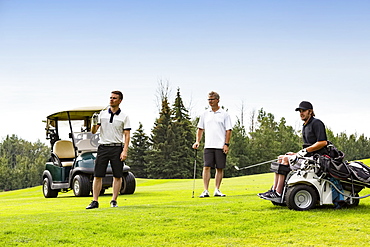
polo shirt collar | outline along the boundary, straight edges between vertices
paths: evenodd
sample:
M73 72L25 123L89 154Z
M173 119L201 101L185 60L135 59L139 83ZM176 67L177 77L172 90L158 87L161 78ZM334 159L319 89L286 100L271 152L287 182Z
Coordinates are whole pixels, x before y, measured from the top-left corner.
M213 111L212 108L209 108L209 112L212 112L217 113L221 112L222 108L220 106L219 109L217 111Z
M308 122L303 124L303 126L306 126L313 121L314 117L312 116L311 116Z
M109 107L108 111L110 114L119 115L121 113L121 109L119 108L117 112L113 113Z

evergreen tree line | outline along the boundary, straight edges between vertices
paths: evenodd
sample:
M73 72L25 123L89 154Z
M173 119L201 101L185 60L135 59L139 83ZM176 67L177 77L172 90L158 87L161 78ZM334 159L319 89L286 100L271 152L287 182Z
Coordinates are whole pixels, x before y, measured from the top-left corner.
M50 156L50 148L39 141L35 143L28 142L14 135L8 136L0 142L0 191L13 190L36 186L41 184L41 176L47 160Z
M196 168L195 176L200 179L203 165L203 139L197 152L191 147L195 141L196 126L198 119L191 119L188 109L184 105L178 88L174 103L170 104L167 93L161 94L161 105L158 118L154 121L154 126L151 130L150 136L146 135L142 123L132 134L129 150L129 158L126 162L136 177L147 178L193 178L195 164ZM262 107L256 114L252 113L250 126L248 131L244 125L242 117L234 124L225 173L225 177L230 177L269 172L270 163L239 171L233 166L244 167L274 159L280 154L290 151L299 151L302 147L301 132L286 124L285 117L276 122L273 114L265 112ZM12 190L40 185L42 173L46 162L50 157L50 147L40 142L32 143L13 135L5 137L0 144L0 190ZM346 154L345 159L350 160L362 159L370 157L370 140L363 134L359 136L355 134L348 135L344 132L335 135L330 129L327 129L328 139Z

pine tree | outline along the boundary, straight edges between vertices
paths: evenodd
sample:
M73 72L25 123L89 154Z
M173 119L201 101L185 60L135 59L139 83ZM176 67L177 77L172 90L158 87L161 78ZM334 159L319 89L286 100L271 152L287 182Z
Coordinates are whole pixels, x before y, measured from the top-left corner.
M195 140L195 129L190 120L188 110L184 106L180 93L180 89L178 89L176 98L172 109L171 120L174 137L172 141L173 147L171 158L171 162L172 178L191 178L193 174L194 150L192 149L192 145Z
M172 108L170 108L167 96L165 93L160 95L165 95L162 99L162 106L159 117L156 121L152 130L151 141L152 144L151 149L147 154L147 172L149 178L191 178L193 174L194 150L192 149L192 145L195 140L195 129L190 119L188 111L184 105L180 93L180 89L178 89L175 101Z
M295 152L299 151L302 147L302 138L294 131L293 127L289 126L286 125L286 121L285 118L281 118L281 119L278 125L277 133L277 137L278 145L279 145L278 152L279 154L283 154L289 152Z
M230 151L228 155L227 161L228 165L226 166L225 173L225 177L231 177L241 175L249 174L250 170L242 173L236 170L233 166L243 167L249 165L250 159L248 153L248 138L244 127L240 119L238 119L232 130L232 137L230 143Z
M150 145L149 141L149 137L145 134L142 123L140 121L139 124L139 128L134 132L132 137L131 140L131 145L129 148L129 158L127 162L130 166L133 173L136 177L145 178L147 177L146 168L146 155L149 150Z
M293 129L285 126L285 119L282 119L279 125L275 120L274 115L270 113L266 113L262 108L258 114L257 120L258 126L256 130L250 133L251 137L249 143L250 147L249 148L250 152L249 154L254 163L265 162L263 161L271 160L275 158L279 155L290 150L284 150L282 153L282 149L286 149L288 148L295 147L296 143L291 145L291 140L297 140L297 137L287 137L289 132L293 133ZM266 172L269 170L270 164L259 166L253 168L253 172L256 173ZM283 133L278 133L280 129Z
M152 130L151 139L152 146L151 150L147 153L146 157L147 163L147 170L148 178L168 178L171 176L172 172L170 168L171 167L170 162L173 145L171 144L174 137L171 126L171 109L170 109L167 97L164 97L162 101L162 106L159 118L155 120L154 127Z

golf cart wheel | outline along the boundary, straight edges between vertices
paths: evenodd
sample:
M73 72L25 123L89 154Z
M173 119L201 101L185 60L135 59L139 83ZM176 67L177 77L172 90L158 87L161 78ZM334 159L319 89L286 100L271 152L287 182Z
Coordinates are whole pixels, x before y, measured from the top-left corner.
M126 173L125 173L122 179L122 186L120 192L120 194L133 194L135 191L136 187L136 183L135 176L130 172Z
M56 198L58 195L58 190L55 190L51 189L51 185L49 180L46 176L43 181L42 190L43 188L43 194L45 198Z
M301 184L302 185L298 185L288 188L286 195L286 202L289 209L293 209L299 211L303 211L312 209L316 205L317 199L317 194L314 188L310 186Z
M85 175L79 175L81 174L77 175L73 178L72 186L74 194L78 197L89 196L91 189L91 185L89 177Z

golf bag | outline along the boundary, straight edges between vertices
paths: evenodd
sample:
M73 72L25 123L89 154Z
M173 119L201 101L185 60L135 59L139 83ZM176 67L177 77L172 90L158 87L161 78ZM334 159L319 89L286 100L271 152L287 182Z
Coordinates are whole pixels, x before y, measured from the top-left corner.
M354 161L349 163L348 166L350 170L353 175L353 178L357 180L362 182L369 183L370 181L370 167L367 166L363 163L358 161Z
M320 170L318 175L320 175L320 176L324 173L338 179L346 179L350 177L351 176L351 172L349 168L348 167L348 163L344 160L344 156L345 156L343 152L338 150L332 143L328 141L328 143L327 147L328 155L318 155L318 154L314 157L318 160L317 161L320 166Z

